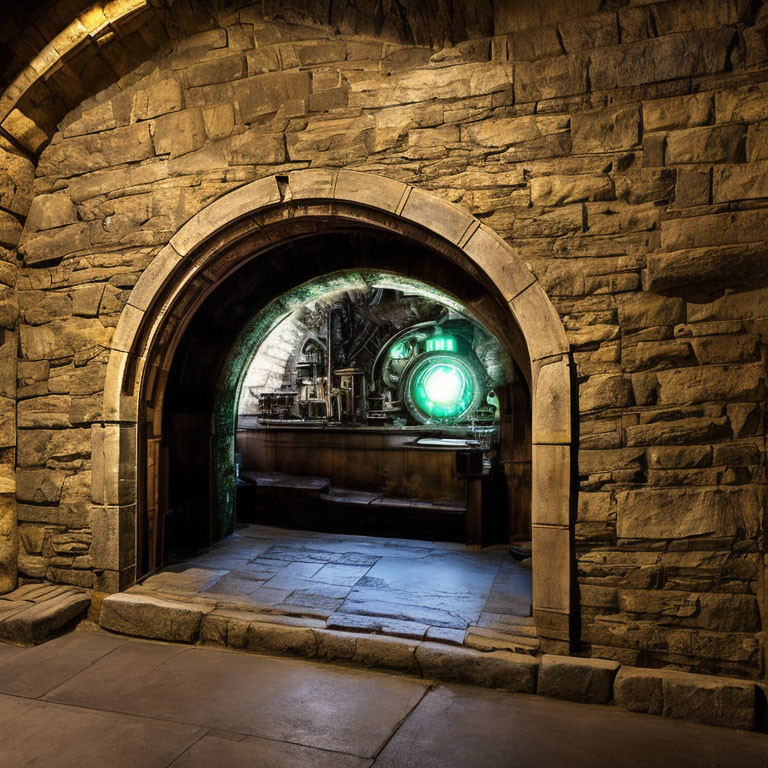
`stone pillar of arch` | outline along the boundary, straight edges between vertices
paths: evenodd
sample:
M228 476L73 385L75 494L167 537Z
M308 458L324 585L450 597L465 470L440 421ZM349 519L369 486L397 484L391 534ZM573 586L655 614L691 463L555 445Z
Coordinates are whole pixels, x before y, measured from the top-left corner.
M210 283L204 270L224 245L233 227L240 233L259 229L262 214L275 219L316 220L341 215L355 219L412 228L459 250L507 303L510 323L516 323L524 341L526 360L518 360L528 379L532 401L532 508L534 620L545 651L568 652L571 634L573 604L572 481L572 392L569 347L560 317L537 280L508 243L461 208L401 182L373 174L342 170L311 169L262 178L223 195L187 221L147 268L132 291L113 338L104 393L104 422L93 429L93 461L94 547L96 566L112 576L103 583L113 590L127 588L135 579L138 482L146 482L138 462L140 396L147 389L160 390L168 369L147 354L163 333L167 317L174 315L174 300L197 281L203 291ZM238 266L236 247L227 258L230 268Z

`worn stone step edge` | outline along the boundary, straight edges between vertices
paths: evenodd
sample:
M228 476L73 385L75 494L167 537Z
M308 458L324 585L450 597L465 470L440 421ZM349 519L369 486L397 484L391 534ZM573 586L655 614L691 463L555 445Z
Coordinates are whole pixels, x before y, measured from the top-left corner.
M89 591L71 587L56 591L51 597L46 597L39 602L18 601L19 610L9 610L0 616L0 642L23 646L37 645L46 642L85 615L91 603L91 597ZM4 601L12 605L17 601Z
M468 632L462 645L481 651L504 650L508 650L518 653L525 653L531 655L538 655L540 648L540 644L538 639L533 640L528 637L523 637L512 635L500 635L496 637L486 637L473 635Z
M746 730L766 730L762 717L766 692L759 682L667 670L634 668L607 659L544 655L538 658L502 650L486 651L429 641L348 632L275 621L276 617L189 603L121 592L103 600L99 624L105 629L127 635L177 642L195 643L244 651L327 661L354 666L390 670L445 682L459 682L592 704L614 704L627 710Z

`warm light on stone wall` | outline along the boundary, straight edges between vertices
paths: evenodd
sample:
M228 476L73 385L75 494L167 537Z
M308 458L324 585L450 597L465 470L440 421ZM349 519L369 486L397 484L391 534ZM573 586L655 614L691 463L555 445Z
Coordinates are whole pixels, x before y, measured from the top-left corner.
M694 14L686 2L642 3L601 12L598 3L497 4L495 28L446 48L410 43L374 30L340 30L263 17L263 4L215 14L215 25L165 28L157 8L127 2L98 6L45 48L0 99L0 122L9 135L0 140L0 493L0 590L16 582L15 553L22 578L106 587L131 577L116 543L97 536L135 503L103 470L116 455L127 456L137 440L119 430L138 419L132 375L145 364L142 329L154 317L159 328L177 307L164 291L207 287L203 264L230 226L246 226L254 211L283 210L289 218L333 216L346 202L376 216L448 242L489 278L488 290L505 300L526 336L532 402L547 403L533 417L534 548L571 567L541 570L538 625L554 639L577 613L579 652L629 663L756 678L764 674L765 570L766 224L768 59L765 5L702 0ZM97 49L111 62L110 80L77 94L79 66ZM55 110L45 95L58 89L66 96ZM135 454L122 469L135 472ZM106 495L89 497L97 483Z

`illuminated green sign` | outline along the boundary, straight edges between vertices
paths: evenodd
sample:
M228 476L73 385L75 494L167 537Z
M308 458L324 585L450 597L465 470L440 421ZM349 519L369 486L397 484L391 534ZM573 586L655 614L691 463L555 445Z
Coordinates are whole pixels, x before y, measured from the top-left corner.
M456 351L455 343L455 339L451 337L436 336L426 339L426 352L441 351L445 351L452 352Z

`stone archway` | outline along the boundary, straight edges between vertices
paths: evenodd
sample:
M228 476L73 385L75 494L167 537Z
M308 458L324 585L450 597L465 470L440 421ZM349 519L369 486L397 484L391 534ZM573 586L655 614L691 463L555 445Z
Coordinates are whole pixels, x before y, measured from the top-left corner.
M157 255L136 284L123 311L112 342L104 394L104 422L93 430L93 461L94 547L99 565L112 574L106 581L115 591L131 585L135 579L137 507L140 483L148 484L145 471L139 465L140 400L144 391L161 392L168 369L166 362L174 343L167 325L172 319L182 328L185 316L220 277L273 241L278 224L285 237L314 228L330 217L341 217L382 227L420 233L437 247L457 250L506 302L524 343L523 370L531 390L533 459L532 474L533 597L535 623L545 651L567 652L571 638L573 557L571 484L572 470L571 421L572 395L569 347L560 318L535 277L506 242L464 210L409 185L380 176L352 171L311 169L260 179L222 196L192 217ZM150 482L145 495L150 506L159 489ZM164 350L165 357L151 351L159 347Z

